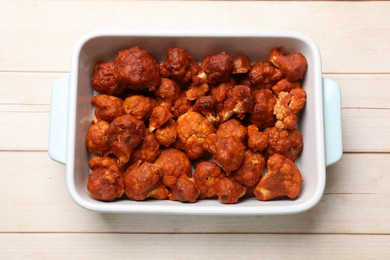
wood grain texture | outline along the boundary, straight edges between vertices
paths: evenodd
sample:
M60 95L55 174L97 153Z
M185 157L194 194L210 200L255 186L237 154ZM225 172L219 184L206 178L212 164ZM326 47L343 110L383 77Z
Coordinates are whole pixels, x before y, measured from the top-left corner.
M167 235L149 234L46 234L0 234L0 248L3 257L8 259L33 258L46 259L61 258L65 255L70 259L78 258L87 259L111 259L114 255L116 259L174 259L252 259L259 257L267 259L349 259L352 255L360 259L386 259L390 254L390 236L376 236L366 235L362 236L348 235L258 235L223 234L218 235L176 234ZM25 245L21 250L18 244ZM153 251L152 248L159 248Z
M88 31L106 29L178 30L195 31L233 31L292 30L308 34L317 42L322 54L324 72L353 73L381 72L387 74L390 70L390 54L389 38L390 22L388 24L389 4L385 2L276 2L262 2L258 1L244 2L210 2L148 1L130 2L96 1L92 4L88 1L7 1L1 3L0 28L3 39L0 43L0 71L68 71L73 47L81 36ZM21 44L28 38L28 44Z
M0 259L192 259L252 259L260 257L266 259L390 259L390 134L390 25L389 20L390 2L382 1L312 1L200 1L91 1L87 0L69 1L4 0L0 2L0 170ZM284 216L194 216L129 214L100 214L80 208L69 196L65 180L65 166L52 161L47 153L51 97L51 88L55 80L69 74L72 51L77 40L86 32L101 29L174 30L199 31L244 31L281 30L301 31L314 39L321 52L324 77L335 79L341 87L344 156L340 161L327 169L325 194L315 208L301 214Z

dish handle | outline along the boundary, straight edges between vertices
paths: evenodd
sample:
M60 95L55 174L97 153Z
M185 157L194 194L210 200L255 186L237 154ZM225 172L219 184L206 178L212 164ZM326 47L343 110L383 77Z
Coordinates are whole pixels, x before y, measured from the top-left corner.
M337 82L331 79L327 78L323 78L323 94L324 104L323 102L324 110L324 121L325 143L325 162L327 167L335 163L341 159L343 153L342 136L342 130L341 107L341 94L340 87Z
M67 131L68 109L68 104L70 85L70 79L69 75L64 77L57 80L54 84L52 88L51 103L51 107L49 135L49 144L48 151L50 158L62 164L66 164L67 138Z

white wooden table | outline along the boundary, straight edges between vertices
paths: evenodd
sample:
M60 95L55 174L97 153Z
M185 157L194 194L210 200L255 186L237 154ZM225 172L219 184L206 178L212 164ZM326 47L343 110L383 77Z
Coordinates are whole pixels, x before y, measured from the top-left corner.
M206 2L193 2L59 1L3 1L0 6L0 259L12 259L103 258L108 259L163 258L167 259L208 258L233 259L252 258L309 258L390 259L390 2ZM342 90L342 107L344 154L341 161L327 169L327 184L324 196L318 205L306 213L288 216L249 216L245 217L99 214L81 208L73 202L67 191L65 180L65 166L50 160L47 153L51 86L55 80L69 73L71 54L75 43L82 34L95 29L228 30L291 30L306 33L316 41L321 51L324 75L338 81Z

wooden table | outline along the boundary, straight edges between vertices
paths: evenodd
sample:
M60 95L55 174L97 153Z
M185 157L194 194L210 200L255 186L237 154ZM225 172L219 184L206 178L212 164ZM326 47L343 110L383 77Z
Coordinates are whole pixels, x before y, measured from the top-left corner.
M56 1L9 1L0 1L0 173L0 259L107 258L163 258L167 259L208 258L267 258L331 258L390 259L390 7L390 2L196 2ZM73 202L67 191L65 180L65 166L52 161L47 154L51 87L55 80L69 73L71 56L75 43L82 34L95 29L220 30L291 30L306 33L316 41L321 51L324 76L338 80L342 90L342 113L344 152L342 160L327 169L327 184L324 196L316 207L305 213L287 216L190 216L98 214L81 208Z

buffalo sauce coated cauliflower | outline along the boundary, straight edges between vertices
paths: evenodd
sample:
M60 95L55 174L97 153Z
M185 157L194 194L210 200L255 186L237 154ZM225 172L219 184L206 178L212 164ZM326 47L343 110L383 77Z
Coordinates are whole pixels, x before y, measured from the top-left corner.
M286 74L286 78L290 81L295 81L303 79L307 66L307 61L304 55L298 52L293 52L287 55L284 55L282 48L274 48L270 53L268 58L270 62L280 69Z
M249 125L247 129L248 131L248 148L255 152L257 151L260 152L267 148L269 141L267 133L261 132L258 129L255 125Z
M280 92L276 103L274 109L274 113L276 117L277 121L275 126L280 129L293 129L296 125L298 121L298 115L299 111L303 108L306 102L306 92L301 88L295 88L289 92Z
M193 176L195 182L200 191L199 197L200 199L205 198L210 198L216 196L217 194L215 187L215 184L220 180L227 176L218 165L212 162L202 161L196 167Z
M215 101L214 97L210 96L203 96L199 98L198 98L192 108L194 112L199 112L205 116L213 125L215 125L219 122L219 118L216 114L215 105Z
M181 48L170 48L167 53L167 57L160 65L160 71L162 76L170 78L175 81L182 86L191 82L192 77L198 74L200 68L198 64L192 57L188 52Z
M298 81L296 81L292 82L285 78L283 78L274 85L272 86L272 90L275 95L278 96L280 92L289 92L293 89L297 88L301 88L301 83Z
M119 84L116 79L114 75L114 70L115 66L114 62L104 62L100 61L95 64L92 75L92 87L98 92L102 94L113 95L117 96L122 94L123 93L123 89Z
M108 157L100 157L96 156L91 158L89 162L89 167L92 171L89 175L87 189L91 193L92 197L98 200L105 201L112 201L118 198L121 198L124 192L124 185L123 174L115 159Z
M282 70L277 67L274 66L271 62L267 61L263 62L256 62L252 67L249 73L249 78L251 85L253 85L262 88L270 88L273 84L281 79L284 75L282 71Z
M133 95L126 98L123 103L123 107L126 114L130 114L136 117L137 119L145 121L146 120L151 116L152 111L158 104L157 100L155 100L147 96L139 95Z
M197 76L192 79L196 84L201 83L205 83L214 84L227 81L231 76L233 68L233 61L232 57L225 52L220 53L212 56L208 55L202 62L201 68L201 72Z
M247 134L247 130L246 128L239 120L235 119L228 119L230 120L224 122L219 125L216 134L221 137L227 137L231 136L236 137L241 141L244 142L245 139Z
M149 198L162 199L166 199L169 193L161 181L162 171L157 165L146 162L142 163L138 162L128 168L124 175L125 191L126 196L130 199L140 201Z
M241 119L244 119L246 113L249 113L253 112L255 102L252 91L248 85L237 85L230 89L227 93L227 98L224 102L223 110L218 113L221 123L227 120L235 114Z
M96 122L92 122L92 123L88 129L86 140L87 147L89 152L98 154L102 155L107 151L110 149L110 144L108 139L107 132L110 126L111 125L107 122L102 120L100 120Z
M185 153L177 149L171 148L167 148L162 151L160 155L154 163L159 166L162 171L162 180L165 186L172 189L177 181L181 175L191 176L192 168L191 163Z
M244 161L238 169L232 173L233 175L233 179L237 182L246 187L251 187L256 185L260 179L262 173L265 166L265 160L263 156L259 153L255 153L248 149L245 153Z
M171 46L162 60L158 60L140 45L118 51L111 61L98 61L92 69L91 88L98 93L91 98L91 107L95 111L86 135L86 147L91 154L98 155L90 160L89 166L91 170L88 181L88 190L94 199L108 201L127 198L131 200L164 199L186 203L194 203L201 199L217 199L224 204L234 204L251 197L264 201L276 198L296 198L300 192L302 178L294 162L303 150L303 138L299 128L300 111L305 107L306 93L302 86L307 66L306 58L299 52L284 53L280 47L272 49L267 60L249 60L255 57L236 53L232 56L216 45L212 49L216 51L199 58L199 50L193 56L183 48Z
M95 105L95 110L94 112L97 119L102 120L109 122L110 122L116 118L125 114L123 107L123 102L121 99L114 96L109 96L104 94L100 94L96 96L94 96L91 100L91 104Z
M194 180L186 175L181 175L175 184L172 189L172 193L168 196L171 200L175 200L183 202L187 202L191 203L196 202L197 199L200 193L200 191Z
M174 120L170 119L170 120L160 127L160 128L156 130L155 135L156 138L158 142L159 143L164 146L167 147L168 147L176 141L177 135L177 126Z
M279 154L275 154L269 158L267 162L267 166L268 170L262 178L256 187L254 193L257 199L264 201L282 197L287 197L291 199L295 199L299 194L301 189L302 179L301 173L293 161L286 157Z
M202 157L205 153L203 146L204 141L207 136L215 132L214 126L202 115L196 112L187 112L179 117L177 121L177 134L183 149L184 149L191 161Z
M275 127L265 129L264 133L268 136L268 144L264 154L268 157L276 153L281 154L289 158L294 162L301 152L303 147L302 135L300 131L296 129L288 130L280 130Z
M149 120L149 132L153 132L154 130L159 128L167 122L172 118L172 115L167 107L161 105L156 107L152 110L152 113Z
M232 73L235 74L244 74L249 72L251 68L251 66L249 58L245 55L239 55L233 59L233 69Z
M238 169L241 165L244 159L245 155L245 147L241 141L236 137L231 136L225 137L221 137L215 134L210 134L204 139L203 148L207 151L212 155L214 160L220 164L228 175L233 171Z
M219 201L224 204L236 204L240 198L244 196L245 195L247 190L246 188L235 181L233 179L225 177L217 182L215 186L218 198Z
M140 161L145 162L149 162L151 163L155 161L160 154L161 152L160 145L154 133L147 133L140 145L135 149L131 155L131 159L130 161L134 163L135 162Z
M276 119L274 113L274 109L277 99L270 89L264 89L254 91L254 98L255 102L253 110L253 113L251 113L249 119L250 123L256 125L260 129L265 129L263 128L274 126Z
M114 62L114 74L115 78L120 85L125 88L138 91L146 89L150 91L154 91L160 84L161 78L159 64L155 58L151 54L146 51L141 49L137 46L128 49L119 51L115 57Z
M144 123L140 120L131 115L125 115L120 117L115 118L110 124L107 133L108 138L111 148L113 154L118 157L119 161L123 164L128 162L132 153L138 146L144 138L145 131L145 127Z

